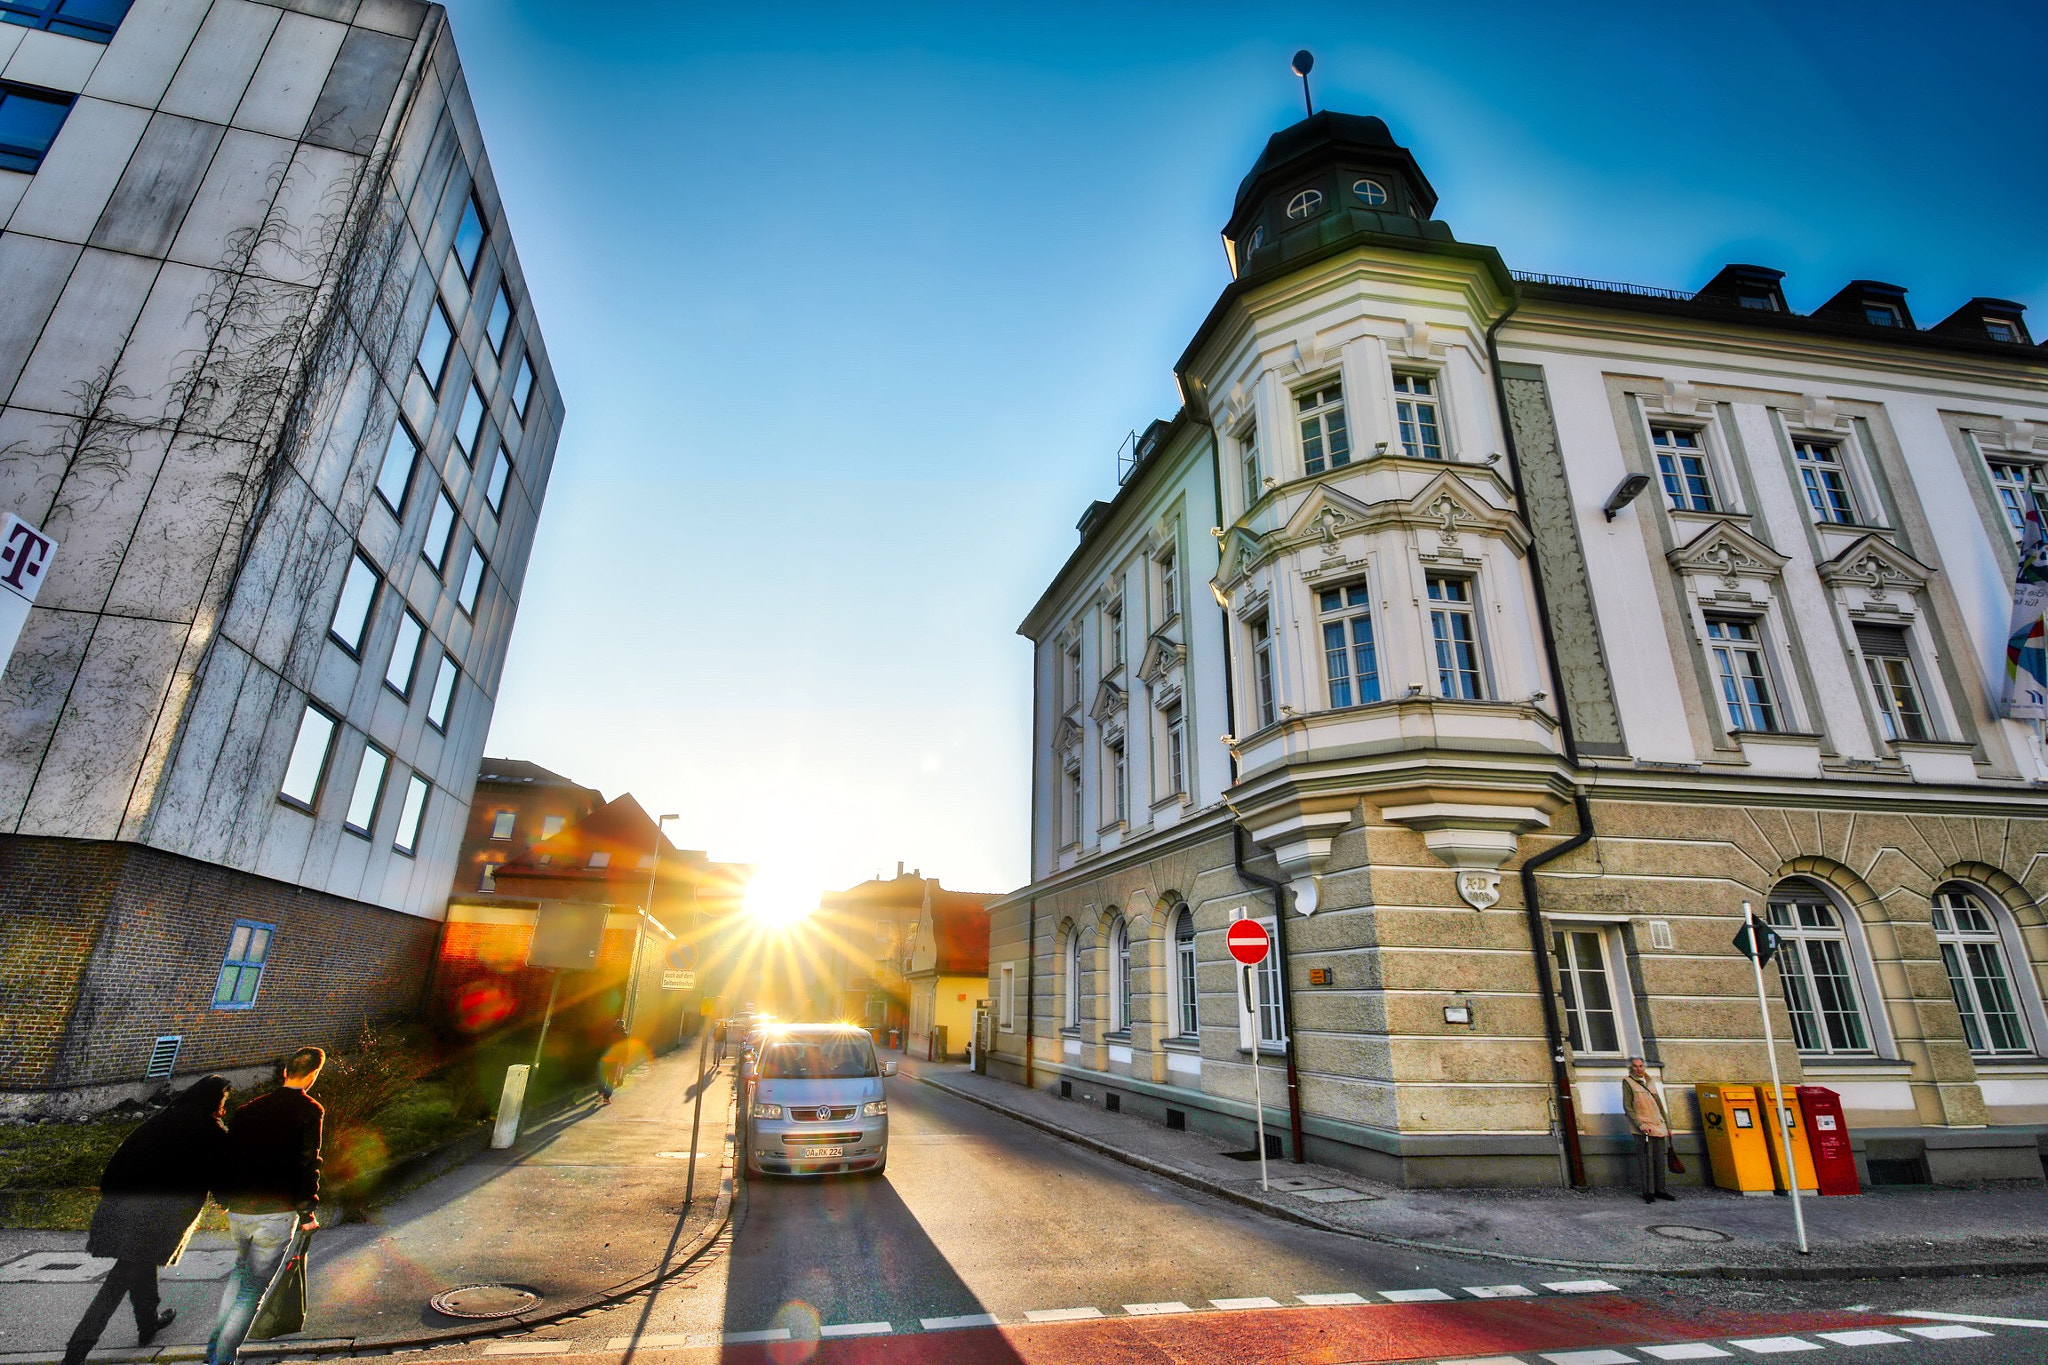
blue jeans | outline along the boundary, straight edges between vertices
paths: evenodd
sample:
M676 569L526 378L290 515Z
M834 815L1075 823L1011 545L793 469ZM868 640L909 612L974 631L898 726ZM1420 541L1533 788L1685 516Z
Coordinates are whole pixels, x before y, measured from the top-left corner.
M237 1250L237 1259L229 1275L208 1347L207 1365L232 1365L249 1332L263 1297L282 1265L301 1215L290 1211L276 1214L227 1214L229 1225Z

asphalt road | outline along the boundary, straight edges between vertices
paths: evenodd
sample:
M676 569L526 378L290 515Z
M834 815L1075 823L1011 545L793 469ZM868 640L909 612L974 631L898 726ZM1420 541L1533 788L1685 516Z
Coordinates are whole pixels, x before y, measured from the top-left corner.
M633 1346L633 1357L712 1359L722 1338L726 1361L973 1361L1151 1359L1343 1361L1483 1358L1573 1365L1784 1354L1956 1365L2048 1359L2048 1285L2038 1281L1889 1281L1818 1285L1618 1279L1592 1289L1578 1272L1406 1250L1279 1222L1152 1177L905 1078L890 1082L891 1158L886 1177L751 1180L727 1251L682 1282L647 1299L539 1333L571 1352ZM1886 1316L1910 1310L2030 1320L2040 1327ZM1905 1330L1907 1324L1987 1335L1932 1338ZM1000 1322L1008 1336L972 1329L975 1320Z

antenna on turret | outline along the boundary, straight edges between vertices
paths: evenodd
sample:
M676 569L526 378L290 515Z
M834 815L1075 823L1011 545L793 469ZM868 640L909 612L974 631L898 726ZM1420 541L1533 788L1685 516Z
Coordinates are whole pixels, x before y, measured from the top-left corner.
M1292 60L1292 71L1302 80L1305 107L1308 115L1312 117L1313 111L1308 78L1315 62L1311 51L1304 49L1297 51Z

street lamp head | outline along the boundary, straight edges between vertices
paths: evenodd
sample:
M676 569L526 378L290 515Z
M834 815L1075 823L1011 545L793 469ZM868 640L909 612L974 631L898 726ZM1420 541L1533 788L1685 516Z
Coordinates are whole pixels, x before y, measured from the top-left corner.
M1307 77L1313 68L1314 60L1312 53L1304 49L1296 52L1292 61L1292 72L1299 77Z

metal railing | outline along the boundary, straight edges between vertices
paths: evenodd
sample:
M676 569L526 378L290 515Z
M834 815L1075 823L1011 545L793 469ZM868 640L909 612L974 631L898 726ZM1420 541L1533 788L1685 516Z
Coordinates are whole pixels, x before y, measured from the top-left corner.
M1517 281L1542 285L1623 294L1688 302L1712 300L1698 300L1693 292L1614 281L1513 270L1510 275Z

